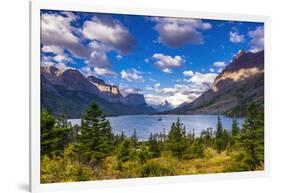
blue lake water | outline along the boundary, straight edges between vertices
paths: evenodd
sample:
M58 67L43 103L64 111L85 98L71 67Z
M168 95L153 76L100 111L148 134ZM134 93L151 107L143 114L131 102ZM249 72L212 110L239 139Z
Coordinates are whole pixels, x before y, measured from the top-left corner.
M107 117L111 124L113 132L116 134L120 134L123 131L125 135L129 136L133 135L132 134L135 127L137 133L138 139L143 141L148 139L151 133L159 133L164 131L169 132L171 126L173 122L175 122L179 117L181 122L185 125L187 132L193 132L198 136L201 132L201 131L211 127L215 130L217 122L217 115L160 115L162 116L156 115L127 115L125 116ZM221 116L221 120L223 127L228 130L231 130L232 120L230 117ZM72 124L76 124L80 125L82 119L68 119ZM244 119L240 118L238 121L240 128L245 120ZM159 121L159 117L163 118Z

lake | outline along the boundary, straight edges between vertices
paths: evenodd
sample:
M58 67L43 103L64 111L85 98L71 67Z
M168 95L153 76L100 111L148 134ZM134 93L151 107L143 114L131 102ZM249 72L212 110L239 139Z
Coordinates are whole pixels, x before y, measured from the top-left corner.
M173 122L175 122L179 117L181 122L185 125L187 132L194 132L198 136L201 132L201 131L211 127L215 130L217 122L217 115L160 115L162 116L156 115L125 115L127 116L106 117L110 121L112 128L114 134L119 134L123 131L126 136L131 136L135 127L137 134L139 140L143 141L148 139L151 133L159 133L163 131L169 132L171 126ZM221 116L221 121L224 128L230 131L232 123L232 118ZM81 119L69 119L68 121L72 123L72 124L76 124L80 125ZM238 121L240 128L245 120L242 118L240 118L236 121ZM162 120L159 121L160 116Z

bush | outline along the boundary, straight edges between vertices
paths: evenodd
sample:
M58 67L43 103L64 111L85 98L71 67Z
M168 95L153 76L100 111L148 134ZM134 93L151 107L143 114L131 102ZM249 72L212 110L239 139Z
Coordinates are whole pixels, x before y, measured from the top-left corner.
M169 176L174 175L174 172L170 169L166 167L162 166L159 164L155 162L149 162L145 164L144 164L142 168L141 169L141 177L147 177L164 176Z
M46 155L42 157L41 162L41 183L51 183L66 182L85 181L90 180L91 174L91 168L87 166L83 165L80 165L79 163L75 158L73 150L74 150L74 146L73 145L69 145L65 150L63 155L61 156L55 156L51 159L50 157Z

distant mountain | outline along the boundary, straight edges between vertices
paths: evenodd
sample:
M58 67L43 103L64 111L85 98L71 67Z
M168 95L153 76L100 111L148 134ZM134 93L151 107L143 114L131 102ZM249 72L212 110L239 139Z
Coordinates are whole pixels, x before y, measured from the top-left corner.
M155 109L148 107L144 100L143 95L139 95L134 94L123 97L116 85L107 85L104 81L93 76L87 77L83 76L78 70L70 69L63 72L54 67L41 67L41 104L42 110L44 109L49 111L56 115L64 115L68 118L80 118L82 114L91 103L92 102L96 102L107 116L127 115L136 114L147 114L155 112Z
M158 111L159 112L167 111L173 109L173 107L171 103L169 103L166 99L165 102L159 105L153 105L152 107Z
M166 111L165 113L170 114L224 114L229 115L233 114L242 116L245 115L247 107L250 103L255 102L261 106L264 104L264 50L256 53L240 51L238 55L234 57L232 62L217 76L213 83L211 88L200 96L195 100L193 102L181 105L181 106L170 111Z

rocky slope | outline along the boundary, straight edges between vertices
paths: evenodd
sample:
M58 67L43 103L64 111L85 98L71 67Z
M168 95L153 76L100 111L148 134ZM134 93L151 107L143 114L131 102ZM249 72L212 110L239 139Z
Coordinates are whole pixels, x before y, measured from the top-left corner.
M225 114L229 115L233 114L242 116L246 113L246 108L250 103L255 102L259 105L262 106L264 102L264 50L257 53L247 52L241 51L233 60L216 78L213 83L211 88L191 103L185 104L177 108L165 113L172 114Z
M64 115L68 118L80 118L82 114L91 102L96 102L105 113L106 115L110 116L134 114L148 114L156 111L145 103L143 95L135 94L131 94L125 97L122 96L117 86L106 84L104 81L93 76L87 77L83 76L79 71L71 69L61 72L56 67L41 67L41 109L49 111L56 115Z

